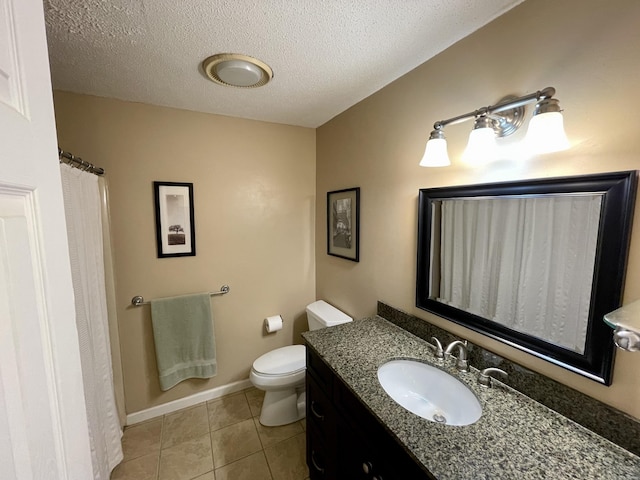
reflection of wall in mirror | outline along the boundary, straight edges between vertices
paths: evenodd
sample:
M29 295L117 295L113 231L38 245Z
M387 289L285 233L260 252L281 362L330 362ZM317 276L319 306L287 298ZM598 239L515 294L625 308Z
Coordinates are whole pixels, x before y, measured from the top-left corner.
M584 353L590 304L602 195L598 194L528 197L456 199L439 201L439 214L434 216L434 228L440 230L440 248L432 248L432 298L444 303L494 321L520 332L534 336L579 353Z

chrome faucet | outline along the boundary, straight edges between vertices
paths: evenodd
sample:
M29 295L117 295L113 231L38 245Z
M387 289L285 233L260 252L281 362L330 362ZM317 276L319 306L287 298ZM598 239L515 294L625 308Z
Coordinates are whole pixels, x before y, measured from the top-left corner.
M454 348L458 347L458 355L456 363L456 367L458 371L463 372L468 372L467 349L467 345L466 341L457 340L450 343L446 348L444 352L445 355L450 355Z
M492 377L490 376L492 373L501 375L506 378L509 375L504 371L497 368L489 367L491 368L486 368L479 373L478 378L478 383L482 386L488 388L492 386Z
M432 340L436 343L434 344L429 344L431 343L427 344L434 349L434 354L436 358L440 359L444 358L444 354L442 345L440 341L434 336L433 335Z

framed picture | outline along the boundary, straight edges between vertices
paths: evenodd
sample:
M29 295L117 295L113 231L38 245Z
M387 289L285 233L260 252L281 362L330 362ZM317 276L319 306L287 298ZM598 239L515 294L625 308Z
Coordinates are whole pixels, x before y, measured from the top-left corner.
M155 181L154 185L157 252L158 258L186 256L195 256L195 236L193 194L193 183L159 182Z
M359 207L360 187L327 192L327 254L347 259L352 261L359 262Z

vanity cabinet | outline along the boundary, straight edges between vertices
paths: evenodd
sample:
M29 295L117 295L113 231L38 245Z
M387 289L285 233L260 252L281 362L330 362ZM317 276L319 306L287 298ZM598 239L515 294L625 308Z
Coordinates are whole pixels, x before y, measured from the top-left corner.
M397 442L386 429L333 372L323 360L307 345L306 403L307 407L307 461L311 480L406 480L436 479L422 468Z

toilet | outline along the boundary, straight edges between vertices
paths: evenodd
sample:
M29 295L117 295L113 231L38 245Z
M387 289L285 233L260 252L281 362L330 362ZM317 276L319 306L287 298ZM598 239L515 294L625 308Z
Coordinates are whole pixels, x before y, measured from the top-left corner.
M255 387L266 392L264 398L259 421L264 426L278 426L292 423L305 417L305 393L306 351L304 345L292 345L275 349L261 356L253 362L250 376L250 380ZM310 304L306 308L309 330L315 330L340 324L351 322L352 318L324 301L320 300Z

